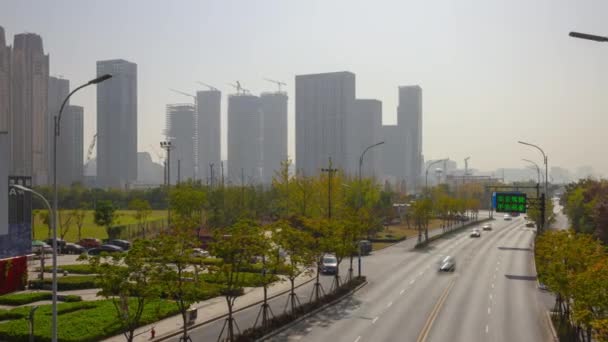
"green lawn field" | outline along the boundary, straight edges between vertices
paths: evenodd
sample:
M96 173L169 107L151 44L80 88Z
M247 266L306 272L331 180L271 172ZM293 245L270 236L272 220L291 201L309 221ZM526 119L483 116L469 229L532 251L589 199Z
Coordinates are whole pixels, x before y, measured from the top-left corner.
M93 210L87 211L82 230L82 238L89 237L103 239L107 238L105 227L97 226L93 221L94 214ZM47 239L49 236L49 227L42 222L40 213L44 210L34 210L33 214L34 218L33 230L34 232L34 239L41 240ZM134 217L135 211L127 210L117 210L117 219L114 225L124 225L135 224L138 222ZM77 226L73 221L65 236L65 240L69 242L77 242L78 238ZM155 210L151 212L148 221L154 221L164 219L167 217L167 210ZM58 237L60 233L58 229Z

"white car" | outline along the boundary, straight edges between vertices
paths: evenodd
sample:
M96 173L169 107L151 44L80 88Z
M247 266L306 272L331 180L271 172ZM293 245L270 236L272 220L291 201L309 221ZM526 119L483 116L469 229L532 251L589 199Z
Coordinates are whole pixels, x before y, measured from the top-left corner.
M210 257L210 253L208 251L204 250L201 248L194 248L192 251L192 257L197 257L206 258Z
M505 221L511 221L512 219L512 218L510 214L506 214L503 216Z
M480 237L481 235L481 233L479 229L473 229L470 234L470 237Z
M482 226L482 230L487 231L491 231L492 229L492 225L489 223L487 223Z
M451 256L445 256L440 259L439 263L439 267L438 271L441 272L453 272L455 269L455 258Z

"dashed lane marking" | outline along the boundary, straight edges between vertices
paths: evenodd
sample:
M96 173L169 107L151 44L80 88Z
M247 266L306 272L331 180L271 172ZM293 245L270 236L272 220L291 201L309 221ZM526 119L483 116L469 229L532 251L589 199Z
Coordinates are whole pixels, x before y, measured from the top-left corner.
M372 321L372 324L375 324L379 318L377 315Z
M359 336L353 341L355 342L359 342L361 338L361 336Z

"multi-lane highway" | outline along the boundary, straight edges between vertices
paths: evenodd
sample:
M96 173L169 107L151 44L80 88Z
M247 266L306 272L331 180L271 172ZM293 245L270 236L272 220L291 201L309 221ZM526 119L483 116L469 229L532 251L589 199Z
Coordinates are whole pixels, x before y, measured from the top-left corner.
M498 220L493 221L493 231L483 231L481 238L470 238L467 230L438 240L425 250L413 251L410 243L402 243L378 252L365 259L365 271L369 284L347 299L299 323L271 339L273 341L337 341L353 342L378 341L551 341L551 336L546 314L537 285L534 268L532 245L535 233L533 228L525 228L522 217L504 222L501 215ZM452 273L437 273L437 263L442 255L450 255L456 258L456 271Z

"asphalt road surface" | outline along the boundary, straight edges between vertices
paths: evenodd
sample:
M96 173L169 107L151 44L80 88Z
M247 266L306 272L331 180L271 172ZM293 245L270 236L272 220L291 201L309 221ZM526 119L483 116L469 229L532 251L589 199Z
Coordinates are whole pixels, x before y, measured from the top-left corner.
M483 231L481 238L469 238L469 230L438 240L425 250L413 251L408 243L399 244L376 253L365 260L365 271L369 284L347 299L299 323L271 339L273 341L330 341L334 342L397 341L552 341L544 305L537 285L533 262L532 244L535 234L535 228L525 228L522 217L505 222L501 217L493 222L493 231ZM437 273L438 261L444 254L456 257L456 271L452 273Z

